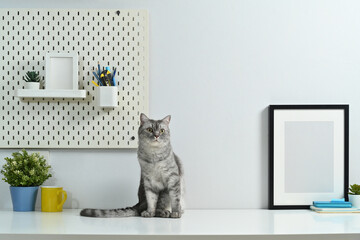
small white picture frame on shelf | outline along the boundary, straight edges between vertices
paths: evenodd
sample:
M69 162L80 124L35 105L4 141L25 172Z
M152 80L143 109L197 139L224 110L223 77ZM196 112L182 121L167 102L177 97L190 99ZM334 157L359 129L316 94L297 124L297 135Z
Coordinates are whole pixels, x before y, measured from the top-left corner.
M47 52L46 55L46 72L45 85L45 89L51 89L74 90L78 90L78 56L76 52L61 53L57 52Z

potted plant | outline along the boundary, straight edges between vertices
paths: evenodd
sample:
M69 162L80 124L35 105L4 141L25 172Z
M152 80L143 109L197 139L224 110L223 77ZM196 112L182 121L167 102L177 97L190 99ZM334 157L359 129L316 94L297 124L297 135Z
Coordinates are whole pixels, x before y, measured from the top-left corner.
M39 186L49 178L52 176L49 172L51 166L47 164L46 159L38 153L34 153L30 154L24 149L21 151L12 153L12 158L7 157L5 158L6 162L2 167L1 173L5 177L1 179L10 184L10 190L13 206L13 211L34 211L37 194Z
M31 71L27 71L26 74L24 78L25 84L25 88L28 89L39 89L40 87L40 79L39 72Z
M352 204L352 206L356 208L360 208L360 185L354 184L349 186L349 200Z

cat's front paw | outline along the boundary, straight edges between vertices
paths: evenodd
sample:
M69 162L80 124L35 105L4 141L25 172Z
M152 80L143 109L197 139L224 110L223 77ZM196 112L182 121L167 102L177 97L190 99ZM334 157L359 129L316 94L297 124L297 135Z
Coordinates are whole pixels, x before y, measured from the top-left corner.
M181 212L172 212L170 216L172 218L181 218Z
M157 209L156 212L155 216L157 217L168 218L169 218L171 213L169 212L171 211L161 209Z
M154 217L155 216L155 212L145 211L144 210L141 214L142 217L146 217L149 218L150 217Z

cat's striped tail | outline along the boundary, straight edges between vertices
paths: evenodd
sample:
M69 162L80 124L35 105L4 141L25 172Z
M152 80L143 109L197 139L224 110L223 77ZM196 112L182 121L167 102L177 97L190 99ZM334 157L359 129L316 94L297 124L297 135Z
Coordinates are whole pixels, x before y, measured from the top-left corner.
M80 214L81 216L90 217L109 218L124 217L139 216L139 214L138 210L135 206L133 207L122 208L114 209L90 209L88 208L81 210Z

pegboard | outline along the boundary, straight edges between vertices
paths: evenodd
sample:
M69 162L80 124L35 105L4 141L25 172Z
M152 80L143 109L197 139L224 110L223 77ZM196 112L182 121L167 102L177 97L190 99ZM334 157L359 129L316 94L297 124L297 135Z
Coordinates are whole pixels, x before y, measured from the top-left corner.
M137 148L137 131L139 124L139 116L141 112L148 113L148 12L143 10L99 9L0 9L1 16L0 23L1 30L0 41L1 68L0 73L0 148ZM77 52L79 57L78 68L79 89L88 91L85 99L26 98L22 99L14 96L15 90L24 88L23 77L27 71L39 71L43 79L45 75L45 58L46 52ZM94 78L93 73L98 61L103 66L117 67L116 82L119 87L118 96L118 108L104 109L96 105L95 87L91 82Z

